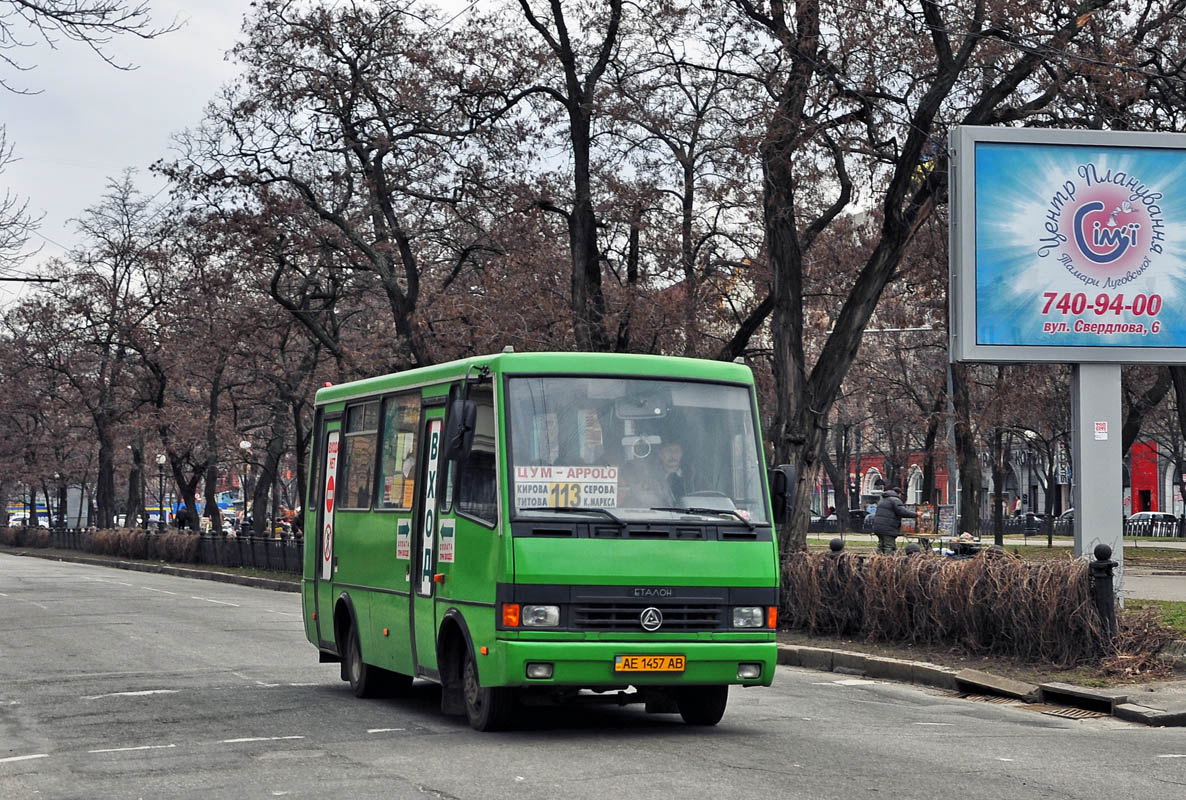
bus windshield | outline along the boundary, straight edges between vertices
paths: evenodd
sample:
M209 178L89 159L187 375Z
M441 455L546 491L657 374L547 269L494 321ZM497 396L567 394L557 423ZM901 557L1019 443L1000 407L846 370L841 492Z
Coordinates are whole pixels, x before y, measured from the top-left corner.
M717 383L607 377L516 377L508 380L511 495L516 515L554 514L563 508L584 515L594 508L610 512L612 520L663 521L691 516L723 524L754 524L768 521L751 394L744 386Z

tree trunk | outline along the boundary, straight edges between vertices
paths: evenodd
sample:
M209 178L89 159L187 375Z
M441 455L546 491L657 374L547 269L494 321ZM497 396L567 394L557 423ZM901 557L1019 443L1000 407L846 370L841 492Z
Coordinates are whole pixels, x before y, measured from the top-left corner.
M129 528L136 527L137 521L144 517L143 522L147 527L147 521L144 507L145 479L143 457L143 440L138 437L131 443L132 465L129 471L128 482L128 495L124 525Z
M991 457L992 461L993 499L992 515L994 530L994 545L1003 546L1004 492L1005 473L1004 466L1003 429L999 428L993 429Z
M959 468L959 491L960 509L959 530L977 534L980 530L980 495L981 475L974 436L970 418L970 398L967 383L967 364L951 364L955 422L954 428L957 460Z
M95 500L97 508L97 517L96 524L101 529L109 529L113 527L114 521L115 492L113 446L111 434L105 424L96 425L96 432L99 443L98 464L98 471Z

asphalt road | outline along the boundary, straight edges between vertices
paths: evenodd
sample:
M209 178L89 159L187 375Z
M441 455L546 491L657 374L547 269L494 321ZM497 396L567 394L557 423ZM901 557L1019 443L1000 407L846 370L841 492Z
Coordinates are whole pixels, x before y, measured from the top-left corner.
M1186 792L1186 738L1180 729L1151 729L1108 718L1070 721L1026 710L963 700L927 689L781 667L772 689L734 690L725 720L715 729L692 729L671 715L647 715L639 708L556 708L525 711L517 730L502 734L477 734L461 719L441 716L438 692L419 682L409 699L365 701L352 697L334 665L319 665L301 630L296 594L0 554L0 798L192 797L196 798L317 797L472 798L784 798L1084 798L1118 794L1135 798L1182 798Z

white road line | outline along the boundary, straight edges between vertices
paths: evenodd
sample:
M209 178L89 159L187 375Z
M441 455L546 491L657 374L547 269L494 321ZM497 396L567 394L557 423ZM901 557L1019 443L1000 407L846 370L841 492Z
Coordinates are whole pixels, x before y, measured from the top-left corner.
M113 583L124 586L128 587L132 587L133 585L134 584L118 581L113 581Z
M150 591L176 596L177 593L165 590L161 590L152 587L142 586L138 588Z
M1155 756L1158 758L1186 758L1186 754L1163 754Z
M274 736L272 737L250 737L220 740L220 743L243 743L268 741L295 740L304 739L304 736Z
M391 732L404 731L404 728L376 728L372 729L368 729L366 733L370 734L386 732Z
M0 593L0 597L8 597L9 595L5 593Z
M915 722L914 725L925 726L954 726L953 723L927 722Z
M31 754L33 755L13 756L15 757L0 758L0 763L15 762L27 760L38 759L48 757L48 754Z
M204 601L228 606L237 607L241 607L240 605L228 602L203 597L195 596L191 596L191 599L200 600Z
M997 759L998 761L1007 762L1012 762L1015 760L1011 758L999 757Z
M175 748L176 744L169 744L165 745L152 745L125 747L120 748L100 749L89 750L88 753L96 754L101 753L126 752L133 751L139 751L155 749L164 749Z
M132 697L137 696L146 696L150 695L178 693L179 690L156 689L158 690L147 690L120 692L104 694L92 696L84 696L83 699L90 700L100 699L109 697L124 696Z
M270 609L266 609L267 613L271 613L280 615L291 616L301 616L298 612L288 612L278 611Z

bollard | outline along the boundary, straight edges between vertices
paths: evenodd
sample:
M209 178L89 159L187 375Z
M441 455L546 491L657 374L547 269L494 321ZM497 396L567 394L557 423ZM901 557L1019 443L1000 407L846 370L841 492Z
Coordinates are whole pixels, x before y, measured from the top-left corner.
M1090 571L1093 599L1104 625L1109 641L1113 639L1117 632L1113 570L1119 564L1111 560L1112 550L1108 545L1100 543L1094 549L1095 561L1090 564Z
M839 537L835 537L830 540L829 545L830 551L826 554L827 557L835 559L842 554L844 547L844 541Z

